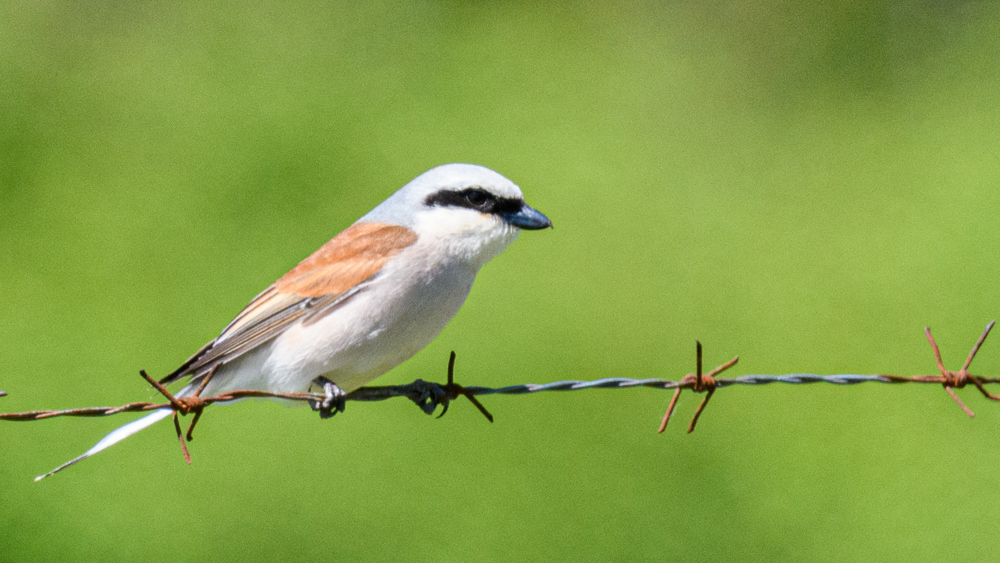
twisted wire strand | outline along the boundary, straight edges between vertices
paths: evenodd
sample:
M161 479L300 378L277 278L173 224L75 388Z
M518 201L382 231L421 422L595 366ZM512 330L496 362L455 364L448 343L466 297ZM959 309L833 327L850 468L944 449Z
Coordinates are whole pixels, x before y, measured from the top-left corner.
M544 392L562 392L595 389L611 389L646 388L664 390L690 389L694 387L693 382L682 380L677 381L655 378L638 379L621 377L609 377L595 380L565 380L541 384L529 383L495 388L480 386L463 386L461 394L474 396L497 395L523 395ZM732 378L715 379L715 388L735 386L755 386L779 383L796 385L822 383L845 386L866 383L898 384L903 383L946 383L942 376L930 375L908 377L884 374L845 374L823 375L807 373L795 373L782 375L749 374ZM96 407L16 413L0 413L0 420L36 420L61 416L81 416L86 417L107 416L129 412L142 412L171 407L171 403L138 402L116 407ZM435 395L445 395L445 385L418 380L407 385L363 387L347 394L346 401L377 402L396 397L406 397L418 402L428 389L440 389ZM323 399L325 395L318 393L275 393L253 390L238 390L206 399L206 403L226 402L241 398L279 398L295 401L314 401ZM982 384L1000 383L1000 377L977 377Z
M693 387L690 382L654 378L638 379L619 377L609 377L595 380L566 380L540 384L530 383L494 388L479 386L463 386L464 390L472 395L519 395L555 391L575 391L589 389L620 389L640 387L667 390ZM717 388L741 385L755 386L779 383L800 385L804 384L825 383L837 385L855 385L863 383L944 383L942 376L932 375L907 377L885 374L845 374L823 375L807 373L794 373L782 375L749 374L733 378L722 378L714 380ZM414 383L406 385L362 388L348 394L347 400L362 401L378 401L400 396L412 396ZM1000 378L978 377L983 384L1000 383Z

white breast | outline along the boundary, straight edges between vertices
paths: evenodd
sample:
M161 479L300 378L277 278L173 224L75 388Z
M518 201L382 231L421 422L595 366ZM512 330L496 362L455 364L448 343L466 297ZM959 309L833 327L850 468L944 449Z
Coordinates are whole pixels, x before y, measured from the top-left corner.
M378 276L341 306L316 323L293 325L273 341L225 366L218 385L211 385L208 391L214 394L225 390L255 388L281 392L304 391L314 378L323 375L348 392L361 386L412 356L432 341L455 315L467 296L479 267L452 260L442 260L418 243L409 248L388 264Z

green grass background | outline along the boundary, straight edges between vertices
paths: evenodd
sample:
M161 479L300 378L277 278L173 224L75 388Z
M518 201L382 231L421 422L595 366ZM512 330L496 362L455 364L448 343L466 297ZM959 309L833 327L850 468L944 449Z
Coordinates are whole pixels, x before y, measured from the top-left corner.
M706 364L742 357L732 373L931 373L935 367L921 329L933 326L948 364L956 369L986 322L1000 312L1000 157L1000 9L990 2L858 1L819 5L785 0L645 3L209 3L14 1L0 3L0 382L2 411L114 404L155 397L136 370L163 375L218 332L257 292L414 176L436 164L457 161L489 165L521 185L529 203L551 216L556 230L528 233L482 272L464 308L433 345L378 381L443 380L448 351L457 350L459 382L487 386L615 376L677 378L693 370L695 338L706 344ZM263 561L285 559L449 561L616 560L916 561L987 560L997 552L987 529L999 517L1000 409L967 390L960 392L979 416L969 421L937 386L729 388L718 393L692 436L682 432L698 397L683 394L674 427L654 433L670 393L645 389L485 398L498 420L492 425L461 401L441 421L425 416L405 400L349 405L346 414L324 422L307 410L250 402L207 411L192 447L194 466L183 464L170 424L161 424L54 478L35 484L30 478L81 452L124 419L0 423L0 560ZM974 372L1000 372L997 342L987 342Z

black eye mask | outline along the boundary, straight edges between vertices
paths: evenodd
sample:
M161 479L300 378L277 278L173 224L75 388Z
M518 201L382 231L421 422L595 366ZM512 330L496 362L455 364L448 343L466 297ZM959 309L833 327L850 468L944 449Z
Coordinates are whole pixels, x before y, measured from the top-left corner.
M521 210L524 204L523 200L512 198L500 198L482 188L472 187L459 190L442 190L427 196L424 203L428 206L447 206L469 208L480 212L489 214L516 213Z

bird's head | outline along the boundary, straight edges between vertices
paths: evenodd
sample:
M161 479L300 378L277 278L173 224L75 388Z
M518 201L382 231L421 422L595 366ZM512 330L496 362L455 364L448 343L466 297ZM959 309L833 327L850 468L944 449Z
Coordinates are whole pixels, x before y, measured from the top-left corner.
M516 238L520 230L536 230L552 227L551 221L543 214L527 205L518 186L500 174L482 166L467 164L446 164L434 168L418 176L365 216L360 220L406 226L420 239L437 244L450 255L481 265L493 258Z

